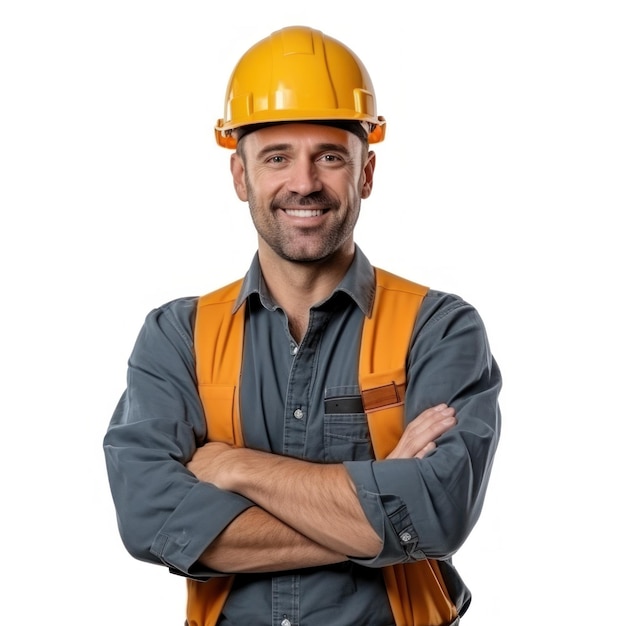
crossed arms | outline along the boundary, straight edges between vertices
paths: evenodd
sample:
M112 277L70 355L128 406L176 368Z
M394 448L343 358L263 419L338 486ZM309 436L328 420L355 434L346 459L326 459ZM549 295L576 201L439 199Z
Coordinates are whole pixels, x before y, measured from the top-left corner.
M381 540L369 523L358 500L356 488L343 464L320 464L245 448L235 448L223 443L210 442L197 450L187 467L199 480L212 483L219 488L240 494L255 503L232 521L201 555L200 562L206 567L227 573L264 572L325 565L345 561L349 556L366 558L375 556L381 549ZM435 448L435 440L456 425L455 410L443 403L423 412L407 426L398 444L386 459L422 458Z

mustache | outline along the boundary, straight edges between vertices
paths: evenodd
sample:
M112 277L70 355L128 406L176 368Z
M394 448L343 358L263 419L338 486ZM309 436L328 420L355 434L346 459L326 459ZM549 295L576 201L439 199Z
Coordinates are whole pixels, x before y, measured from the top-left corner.
M314 192L305 196L295 193L285 194L274 199L271 206L275 209L287 206L296 207L306 207L311 206L335 209L339 207L339 203L336 199L321 190L320 192Z

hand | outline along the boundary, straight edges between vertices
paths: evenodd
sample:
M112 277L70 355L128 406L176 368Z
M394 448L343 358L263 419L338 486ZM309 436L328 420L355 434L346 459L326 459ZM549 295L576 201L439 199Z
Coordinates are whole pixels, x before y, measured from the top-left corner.
M220 442L209 442L197 449L193 456L186 466L199 480L212 483L218 487L224 489L228 488L225 483L228 474L229 462L232 457L231 452L236 449L228 444Z
M390 459L407 458L423 458L436 447L435 440L454 426L457 422L454 408L449 407L445 404L441 404L434 407L427 409L409 423L397 445L386 458Z

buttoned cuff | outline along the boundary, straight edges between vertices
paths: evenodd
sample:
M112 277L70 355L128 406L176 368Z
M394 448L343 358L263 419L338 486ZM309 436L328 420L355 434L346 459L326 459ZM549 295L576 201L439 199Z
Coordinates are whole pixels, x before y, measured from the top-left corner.
M418 547L418 536L409 516L407 508L403 500L396 495L389 493L380 493L373 470L373 461L343 463L356 486L359 501L368 520L382 541L382 548L378 555L370 559L351 559L361 565L378 568L398 563L414 561L426 557Z

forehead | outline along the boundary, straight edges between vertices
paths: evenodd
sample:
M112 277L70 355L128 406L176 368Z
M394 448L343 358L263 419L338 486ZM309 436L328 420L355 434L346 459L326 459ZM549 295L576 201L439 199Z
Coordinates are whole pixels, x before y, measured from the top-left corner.
M360 152L361 141L354 133L340 128L318 124L292 123L264 127L248 134L244 137L246 149L250 149L252 154L256 153L274 145L293 150L308 149L313 150L326 149L332 146L340 147L349 152Z

